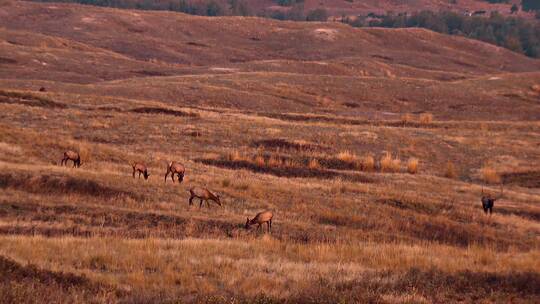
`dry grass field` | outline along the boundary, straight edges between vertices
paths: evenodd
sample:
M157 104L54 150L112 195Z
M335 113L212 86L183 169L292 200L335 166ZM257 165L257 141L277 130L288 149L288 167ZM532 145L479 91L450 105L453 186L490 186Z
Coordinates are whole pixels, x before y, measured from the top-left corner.
M0 301L4 303L476 303L536 303L540 302L540 66L540 62L487 44L420 30L356 29L336 24L279 22L265 19L232 17L206 18L173 13L120 10L60 4L42 4L6 1L0 4ZM220 195L223 206L188 206L189 187L207 187ZM244 228L245 220L266 209L274 213L271 235ZM163 182L167 164L174 159L187 167L183 183ZM505 196L496 202L493 215L484 215L480 199L482 192L498 196L502 183ZM59 166L64 150L77 150L83 159L81 168ZM132 178L131 162L146 161L150 175L148 180Z

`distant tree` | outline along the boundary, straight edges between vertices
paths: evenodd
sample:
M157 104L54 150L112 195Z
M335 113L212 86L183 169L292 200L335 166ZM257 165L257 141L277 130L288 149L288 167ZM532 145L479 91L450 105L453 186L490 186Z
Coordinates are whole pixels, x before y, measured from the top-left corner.
M526 11L535 10L540 10L540 1L536 0L522 0L521 5L522 3L522 9Z
M219 16L224 15L224 9L221 4L213 0L210 0L210 1L206 3L206 16Z
M231 0L229 1L231 14L237 16L248 16L252 15L252 13L250 8L248 4L245 0Z
M379 19L373 19L368 22L361 18L349 22L350 25L358 27L367 26L378 26L395 28L404 27L420 27L430 29L442 33L465 36L501 46L526 55L532 57L540 58L540 28L535 21L528 21L522 18L510 17L506 17L497 12L492 12L488 18L484 17L474 17L466 16L452 12L441 12L421 11L423 12L414 13L409 16L402 16L389 13Z
M513 4L511 8L511 14L513 14L519 11L519 9L517 5L515 4Z
M325 9L321 8L317 8L317 9L312 10L307 14L306 19L308 21L327 21L328 17L327 11Z

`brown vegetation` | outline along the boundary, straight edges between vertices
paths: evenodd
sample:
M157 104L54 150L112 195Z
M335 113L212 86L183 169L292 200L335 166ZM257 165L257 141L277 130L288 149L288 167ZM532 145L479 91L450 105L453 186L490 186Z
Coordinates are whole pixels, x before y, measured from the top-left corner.
M539 302L540 219L538 174L540 167L537 94L530 88L538 83L540 62L465 38L440 35L424 30L355 29L335 23L293 23L254 18L209 18L162 12L118 10L62 4L15 1L0 7L0 59L0 94L0 299L14 303L155 303L304 303L363 303ZM496 202L491 218L482 214L481 191L497 196L500 186L485 185L481 168L493 170L504 185L504 198ZM261 235L244 229L246 220L264 209L273 211L272 234ZM170 160L180 160L187 172L182 183L163 183L163 173ZM146 171L159 175L144 182L131 178L132 160L145 160ZM57 165L64 151L79 151L83 165L77 170ZM222 207L190 208L188 200L215 196ZM408 112L412 119L403 125L400 114ZM420 119L421 114L432 113L436 119Z

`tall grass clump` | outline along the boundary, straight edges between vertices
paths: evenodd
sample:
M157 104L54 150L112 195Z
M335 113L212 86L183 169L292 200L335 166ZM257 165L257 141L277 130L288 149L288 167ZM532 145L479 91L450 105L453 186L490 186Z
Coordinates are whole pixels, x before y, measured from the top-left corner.
M313 159L309 162L308 167L310 169L319 169L320 167L320 165L317 159L313 158L315 159Z
M361 161L361 167L363 171L371 172L375 170L375 161L374 157L370 155L367 155L363 157Z
M384 172L396 173L400 171L401 165L401 161L398 157L394 158L392 157L391 153L388 152L381 158L380 163L381 171Z
M419 160L416 158L409 158L407 162L407 172L410 174L416 174L418 171Z

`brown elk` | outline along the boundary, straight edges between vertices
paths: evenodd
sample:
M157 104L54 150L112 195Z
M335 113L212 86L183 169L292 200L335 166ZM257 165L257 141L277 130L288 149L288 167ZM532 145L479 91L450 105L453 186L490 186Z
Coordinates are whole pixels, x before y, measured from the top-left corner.
M167 171L165 175L165 183L170 172L171 178L174 184L174 179L175 173L178 177L179 184L183 181L185 173L185 169L184 165L178 162L172 161L174 162L169 163L167 167Z
M219 195L214 194L207 189L206 188L198 187L194 187L189 190L190 194L189 203L190 207L193 203L193 199L197 198L200 199L200 204L199 208L201 208L204 200L206 202L208 207L210 208L210 204L209 201L213 201L219 205L220 206L222 206Z
M145 180L147 180L150 175L148 172L147 167L144 163L138 162L134 162L136 163L132 163L131 165L133 169L133 178L135 178L135 173L138 172L138 176L140 180L141 174L143 175Z
M503 186L501 183L501 191L499 196L495 198L492 198L490 194L484 195L483 186L482 189L482 195L481 200L483 209L485 214L492 214L492 210L494 206L495 201L501 199L503 196Z
M75 151L69 150L67 151L65 151L64 154L63 158L61 161L61 165L63 166L64 164L67 165L67 161L69 160L73 161L73 167L80 167L81 165L81 161L79 153Z
M248 228L252 225L258 224L258 226L257 230L260 230L263 223L267 223L268 232L271 232L272 221L273 217L273 213L270 211L266 211L258 213L253 219L251 219L247 218L245 226L245 229L250 229Z

